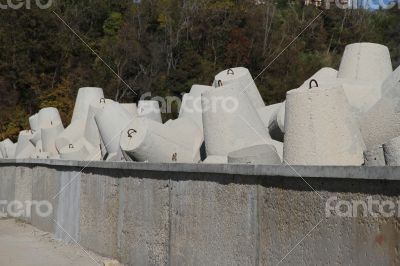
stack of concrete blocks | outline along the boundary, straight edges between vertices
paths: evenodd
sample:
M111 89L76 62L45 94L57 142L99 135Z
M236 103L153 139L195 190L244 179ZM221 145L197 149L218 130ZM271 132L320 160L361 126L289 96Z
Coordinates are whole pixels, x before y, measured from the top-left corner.
M293 165L362 165L364 162L363 154L365 147L360 130L342 87L331 88L315 87L308 89L301 88L287 92L286 105L285 133L284 150L284 162Z
M92 87L85 87L79 89L75 104L71 124L56 138L56 147L60 154L61 158L69 158L73 153L76 160L101 160L101 153L100 146L93 146L85 137L85 131L88 120L90 104L97 102L104 98L104 94L102 88Z
M225 71L225 75L218 74L214 83L219 85L227 84L206 92L202 94L203 126L207 158L203 163L219 163L227 161L229 153L245 148L249 148L253 146L265 144L270 144L276 148L277 152L282 151L282 143L272 140L264 124L259 116L255 106L250 98L256 99L259 94L254 82L250 82L249 73L240 68L241 72L234 69ZM232 77L236 72L240 74L235 83ZM262 107L260 102L257 103L258 107ZM249 88L246 94L244 88ZM227 83L224 77L229 81Z

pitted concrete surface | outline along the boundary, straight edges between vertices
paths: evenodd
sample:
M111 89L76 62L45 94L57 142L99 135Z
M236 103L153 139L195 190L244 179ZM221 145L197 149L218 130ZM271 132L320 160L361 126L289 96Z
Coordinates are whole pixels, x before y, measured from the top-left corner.
M9 220L0 220L0 265L25 266L38 266L47 265L68 266L72 265L89 266L103 265L105 259L91 252L85 253L86 252L76 245L70 244L65 244L57 241L52 238L51 234L41 231L29 225L8 219Z

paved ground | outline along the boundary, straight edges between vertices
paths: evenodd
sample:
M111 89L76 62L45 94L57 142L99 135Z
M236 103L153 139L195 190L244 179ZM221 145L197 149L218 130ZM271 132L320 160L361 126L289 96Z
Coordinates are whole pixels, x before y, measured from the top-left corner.
M90 266L103 265L104 258L90 252L88 256L80 247L76 245L60 243L52 238L51 234L40 231L29 225L11 220L0 219L0 265L15 266L36 266L51 265L63 266L69 265Z

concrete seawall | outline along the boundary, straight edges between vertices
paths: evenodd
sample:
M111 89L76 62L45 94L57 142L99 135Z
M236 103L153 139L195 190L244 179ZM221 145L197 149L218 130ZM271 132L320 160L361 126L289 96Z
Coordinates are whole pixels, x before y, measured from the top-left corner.
M91 163L66 161L1 160L0 165L0 200L37 201L49 201L54 208L50 217L40 217L34 212L21 219L44 231L54 233L58 239L71 242L71 237L84 247L105 256L113 257L128 265L276 265L282 261L282 265L399 265L400 217L359 217L354 218L326 217L325 206L327 199L335 196L342 200L364 200L371 195L376 200L398 202L400 198L400 167L321 167L177 164L116 163L96 162Z

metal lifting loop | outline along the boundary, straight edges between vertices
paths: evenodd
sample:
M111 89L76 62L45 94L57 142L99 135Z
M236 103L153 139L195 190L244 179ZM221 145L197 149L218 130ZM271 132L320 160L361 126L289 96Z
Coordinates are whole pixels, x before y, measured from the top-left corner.
M105 98L101 98L100 101L100 103L104 103L105 104L106 103L106 99Z
M234 75L234 72L231 68L227 70L227 75Z
M69 144L69 149L73 149L74 148L73 144Z
M223 85L222 80L218 80L217 85L218 83L218 87L222 87Z
M131 138L134 136L132 135L138 132L134 129L129 129L127 133L128 133L128 137Z
M319 87L318 82L314 79L312 79L309 84L309 89L313 88L312 84L313 86L313 83L315 83L315 86L313 87Z

